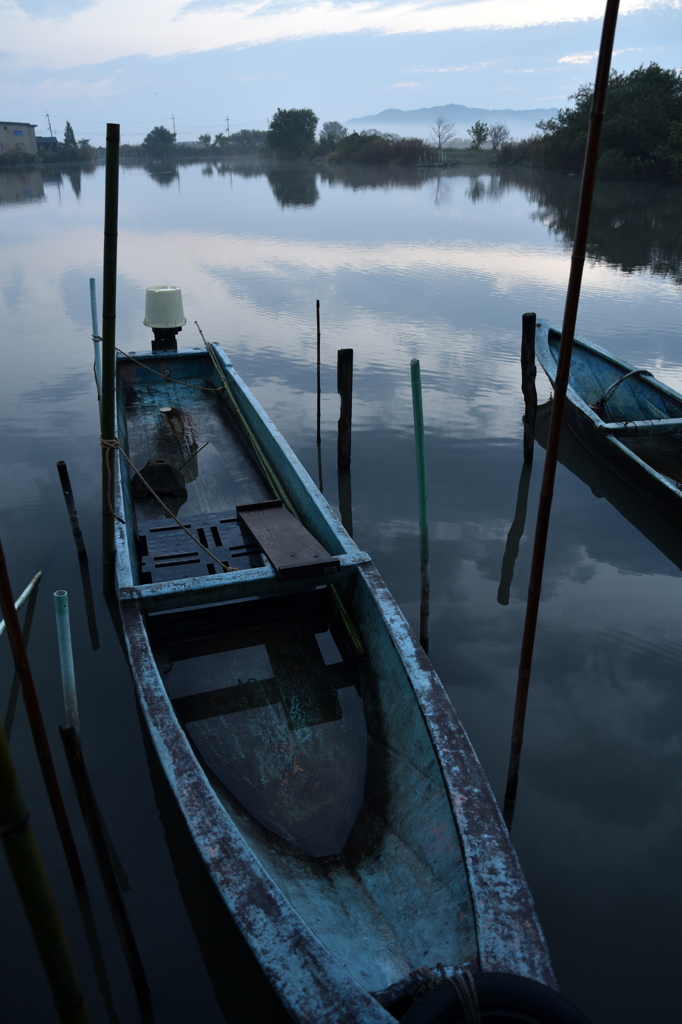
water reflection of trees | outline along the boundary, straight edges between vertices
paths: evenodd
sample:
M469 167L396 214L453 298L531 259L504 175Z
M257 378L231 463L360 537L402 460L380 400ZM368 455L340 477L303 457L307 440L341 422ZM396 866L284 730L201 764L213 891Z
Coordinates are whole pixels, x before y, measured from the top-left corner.
M609 182L597 182L593 203L587 254L596 261L603 261L627 274L646 269L682 284L682 190L679 185L662 182ZM568 247L572 246L580 185L579 175L524 173L505 171L482 176L472 176L466 195L472 203L499 200L505 193L514 190L523 192L531 203L537 206L530 217L543 224Z
M168 187L174 182L179 179L179 167L178 163L149 163L142 165L147 173L155 182L164 187Z
M317 186L317 175L316 170L305 165L283 166L276 165L266 169L266 175L276 200L282 208L313 207L320 198Z

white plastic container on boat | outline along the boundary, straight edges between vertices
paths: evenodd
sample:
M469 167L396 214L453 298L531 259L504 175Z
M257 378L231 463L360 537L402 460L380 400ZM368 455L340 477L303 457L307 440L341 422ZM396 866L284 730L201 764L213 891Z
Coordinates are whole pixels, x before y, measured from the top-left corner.
M146 294L144 325L151 328L182 328L187 322L184 314L181 290L180 287L165 285L147 287Z

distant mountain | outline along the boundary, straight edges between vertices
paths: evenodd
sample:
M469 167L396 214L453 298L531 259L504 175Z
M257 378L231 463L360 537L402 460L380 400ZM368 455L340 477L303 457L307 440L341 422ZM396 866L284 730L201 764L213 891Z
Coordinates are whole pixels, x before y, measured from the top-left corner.
M444 105L405 111L398 109L389 108L377 114L352 119L344 123L350 131L360 131L374 128L383 132L392 132L403 136L411 135L428 139L430 128L439 116L455 122L457 136L468 141L466 131L478 120L488 123L505 122L514 138L524 138L534 133L536 122L555 116L558 108L540 108L523 110L471 108L460 104Z

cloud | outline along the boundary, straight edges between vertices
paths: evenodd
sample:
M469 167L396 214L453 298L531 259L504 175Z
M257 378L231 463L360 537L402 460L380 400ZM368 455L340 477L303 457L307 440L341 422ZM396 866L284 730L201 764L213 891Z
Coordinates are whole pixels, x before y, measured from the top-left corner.
M394 83L394 88L413 88L420 87L421 83L415 82L401 82L399 83Z
M589 63L598 55L598 51L591 51L593 52L574 54L568 55L559 59L558 63L581 64L585 64Z
M592 0L557 0L550 6L543 0L469 0L349 0L230 0L199 4L173 0L94 0L87 7L42 14L25 10L17 0L0 0L0 15L3 25L2 51L5 68L17 70L35 67L66 68L136 55L156 57L202 52L226 47L241 48L281 40L366 32L382 34L429 33L459 29L502 29L600 19L603 9ZM621 14L661 6L680 8L682 0L622 0Z

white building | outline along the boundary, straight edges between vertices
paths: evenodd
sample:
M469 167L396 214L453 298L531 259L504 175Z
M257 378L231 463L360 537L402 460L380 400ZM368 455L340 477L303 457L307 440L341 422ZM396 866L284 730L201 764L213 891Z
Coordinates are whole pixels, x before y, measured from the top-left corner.
M37 144L34 130L36 126L28 123L7 121L7 122L0 121L0 154L8 154L12 152L21 152L32 155L37 154Z

